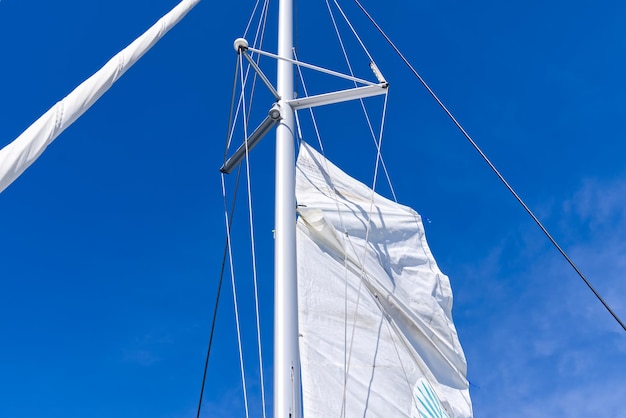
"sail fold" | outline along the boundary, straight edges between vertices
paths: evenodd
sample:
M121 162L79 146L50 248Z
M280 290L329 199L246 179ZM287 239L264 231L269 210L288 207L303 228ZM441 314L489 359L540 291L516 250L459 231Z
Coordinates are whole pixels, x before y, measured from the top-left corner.
M466 374L466 361L451 317L452 295L449 280L439 269L427 244L420 216L412 209L386 199L344 173L309 146L303 142L296 167L296 189L299 217L297 224L299 330L305 417L352 416L369 417L472 417L472 410Z
M106 63L103 67L45 113L19 136L12 142L0 150L0 193L4 190L28 168L42 153L49 144L87 110L134 64L193 8L201 0L183 0L142 35Z

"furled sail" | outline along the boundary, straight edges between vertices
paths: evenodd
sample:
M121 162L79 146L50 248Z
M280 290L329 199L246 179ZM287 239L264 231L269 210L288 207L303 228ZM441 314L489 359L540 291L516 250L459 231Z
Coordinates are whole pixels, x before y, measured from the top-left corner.
M195 6L201 0L183 0L142 35L111 59L97 72L81 84L67 96L52 107L12 142L0 150L0 193L4 190L36 160L50 143L86 111L133 65Z
M472 410L466 373L466 361L451 317L452 295L449 280L439 269L427 245L420 216L414 210L386 199L344 173L305 143L301 146L296 168L296 189L299 216L297 228L299 329L302 369L304 417L472 417Z

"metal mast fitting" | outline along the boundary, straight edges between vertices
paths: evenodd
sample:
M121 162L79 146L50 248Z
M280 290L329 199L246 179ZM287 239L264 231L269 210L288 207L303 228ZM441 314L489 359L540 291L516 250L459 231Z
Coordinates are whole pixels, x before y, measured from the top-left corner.
M370 61L370 68L376 77L380 84L387 84L387 82L382 74L382 73L374 61Z
M268 113L268 116L263 121L234 153L224 164L220 169L221 173L230 174L235 167L241 162L246 155L246 151L249 153L258 143L282 118L279 104L274 104Z
M244 51L248 49L249 45L246 39L242 38L237 38L234 42L233 46L236 52L239 53L243 50Z

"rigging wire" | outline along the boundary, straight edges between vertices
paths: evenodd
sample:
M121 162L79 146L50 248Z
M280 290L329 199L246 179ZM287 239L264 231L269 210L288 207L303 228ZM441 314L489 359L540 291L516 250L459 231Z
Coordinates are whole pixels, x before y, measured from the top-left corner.
M201 386L197 411L197 418L200 417L206 381L211 350L213 341L222 286L225 269L226 260L229 243L228 240L229 232L227 234L218 282L215 304L211 324L211 329L209 337L209 341L205 361ZM232 130L235 120L233 117L237 83L239 72L239 59L237 59L236 64L233 83L233 87L231 95L231 104L229 112L228 124L224 154L224 163L227 159L227 154L232 136ZM231 206L230 220L226 227L230 231L234 215L234 211L241 171L241 167L239 167L235 183L233 199ZM224 205L225 211L228 205L224 194Z
M397 200L393 186L385 163L382 157L381 149L388 98L388 94L385 94L379 137L377 138L374 132L372 124L363 99L359 99L363 111L373 140L377 150L376 160L371 199L365 238L363 260L367 251L374 199L379 167L382 166L384 172L393 197L397 203ZM348 262L347 253L344 253L344 260L345 286L344 293L345 300L344 309L344 380L341 411L341 417L345 416L346 410L346 405L347 387L352 351L354 344L355 333L356 327L352 327L349 350L346 352L348 346L347 339L347 281ZM350 61L340 32L328 0L326 0L327 8L347 65L350 73L354 78L354 72ZM371 62L374 62L374 60L351 23L336 0L333 1L336 6ZM359 262L361 270L361 278L357 292L357 299L354 312L355 324L360 304L362 283L366 276L364 262ZM356 254L353 244L346 232L344 236L344 240L348 240ZM398 350L394 341L392 340L396 352ZM402 368L406 376L406 371L402 364ZM339 211L338 201L336 203ZM380 311L384 314L384 309ZM355 88L357 85L355 81Z
M215 333L215 329L226 263L226 259L230 248L230 233L232 226L242 167L239 166L234 186L232 203L231 204L230 215L228 215L226 194L223 183L223 191L224 207L227 220L227 235L224 248L218 283L209 339L203 372L201 387L197 410L197 418L200 417L205 389L209 363L212 346ZM224 151L224 161L227 161L228 153L234 132L234 126L238 118L239 110L242 105L242 99L241 95L235 112L235 101L240 64L240 57L237 58L235 68L228 121L226 141ZM262 45L264 37L270 0L265 0L261 12L261 16L256 30L254 43L255 45L260 36L259 47ZM248 23L244 32L244 38L250 27L259 4L261 0L257 0ZM263 414L265 418L265 397L263 393ZM250 69L248 64L245 80L247 80ZM253 92L256 81L256 72L255 77L252 87ZM262 392L264 392L263 379L261 374ZM245 87L246 82L242 82L242 89L246 88ZM245 109L243 109L244 117L245 120ZM256 293L256 280L255 282L255 295ZM231 262L231 272L232 270L232 260ZM261 58L258 56L257 61Z
M347 352L347 305L344 304L344 337L344 381L343 396L341 408L341 416L345 416L347 382L349 373L350 363L356 328L353 325L351 335L350 348ZM381 151L384 122L386 114L388 94L385 95L382 118L380 130L380 136L378 140L374 139L377 149L377 156L372 191L375 189L378 172L378 168L381 163L382 156ZM343 240L347 240L355 255L357 252L354 243L350 239L344 224L342 215L336 191L332 183L332 179L329 179L329 193L333 196L341 226L344 231ZM309 108L310 114L320 149L327 165L323 144L316 119L314 115L313 109ZM362 283L365 275L364 271L365 267L363 262L356 263L361 267L361 280L359 281L358 296L354 314L356 319L360 300ZM307 88L298 59L295 49L293 52L296 62L296 66L302 85L305 96L308 96ZM348 262L347 253L344 253L344 267L346 287L344 291L347 299L347 280ZM370 207L367 231L363 249L366 253L369 237L369 231L372 208ZM371 198L373 204L374 193ZM330 172L327 166L325 171Z
M626 330L626 325L617 315L576 265L556 241L540 221L486 155L444 104L431 88L411 64L380 26L362 5L359 0L354 0L357 5L385 39L405 64L425 88L472 146L479 154L508 190L538 226L553 245L575 271L606 309L620 325L625 332Z
M311 117L314 129L322 155L326 156L325 155L320 133L316 118L315 119L313 108L309 107L308 109ZM296 62L296 68L299 75L299 79L300 79L305 97L308 97L308 90L305 83L301 67L298 62L298 58L296 50L292 48L293 55Z
M258 24L253 43L254 46L262 49L263 42L265 37L265 33L269 8L269 0L265 0L261 13L260 19ZM251 88L249 104L248 105L248 115L246 123L249 123L249 119L251 115L253 103L254 95L258 78L256 70L253 74L253 80ZM246 77L246 81L251 67L248 62L247 66ZM259 65L261 55L256 56L256 64Z
M213 317L211 323L211 329L205 362L201 387L197 411L197 418L200 418L204 392L206 381L211 350L214 337L215 328L217 320L217 315L223 280L228 252L228 248L229 244L228 239L229 233L227 236L224 248L218 283L215 304L213 312ZM230 230L232 226L237 195L241 171L241 167L240 165L237 175L233 198L231 205L229 221L227 225L227 229ZM224 208L227 209L227 202L224 195Z
M246 107L242 96L243 124L245 151L249 215L250 231L251 249L253 272L253 280L255 304L256 329L257 333L257 348L259 361L261 397L263 418L266 418L266 406L265 385L262 350L258 288L258 279L256 258L254 230L251 189L251 181L249 161L248 134L248 125L251 114L254 96L258 79L258 75L255 71L253 79L248 107L248 114L246 114ZM255 36L253 45L257 46L261 50L265 36L270 0L265 0L261 13ZM260 61L261 55L256 56L257 66ZM251 66L248 64L246 75L246 80ZM244 84L243 71L241 77L242 87Z
M395 200L395 194L382 157L381 149L388 98L388 94L385 94L379 138L374 134L372 125L362 99L360 99L377 151L377 153L370 205L367 224L365 242L363 248L363 261L367 251L372 211L379 166L383 166L390 188ZM344 278L345 282L344 295L344 379L342 401L340 409L340 416L344 418L346 411L347 388L351 357L354 344L356 327L352 326L349 349L348 351L348 337L347 333L348 317L347 297L348 289L348 267L349 261L347 252L344 252ZM330 193L334 199L341 226L344 231L343 238L344 244L346 240L356 255L356 249L345 228L336 190L332 184L332 179L329 179ZM356 323L356 318L360 304L362 284L366 276L364 262L357 260L357 264L361 271L361 275L357 292L357 299L354 314L353 324ZM349 69L352 76L354 75L350 62L332 12L327 0L327 6ZM327 162L321 137L313 109L309 108L311 119L322 154ZM305 95L308 96L306 85L298 60L297 53L293 49L293 54L296 61L296 66ZM392 340L396 352L399 357L396 342ZM406 370L401 361L401 366L406 376ZM382 307L380 311L384 314ZM326 167L327 172L331 171ZM391 326L387 322L387 327Z
M252 23L254 19L255 14L260 2L260 0L257 0L254 7L245 29L244 32L243 37L245 38Z
M247 388L245 378L245 368L244 366L240 324L236 290L232 249L232 242L230 233L230 229L227 229L227 239L229 260L229 264L231 275L231 282L233 294L233 300L235 315L235 320L239 353L240 369L241 373L244 403L246 418L249 418L249 412L247 392ZM225 197L226 195L225 180L225 174L222 173L221 177L222 181L222 192ZM228 214L225 210L226 224L229 224Z
M348 309L347 305L348 283L348 259L347 252L344 251L344 343L344 362L343 366L344 378L344 399L341 406L341 412L340 417L345 417L345 388L347 384L347 379L348 375L347 368L347 339ZM337 194L334 186L332 183L332 178L329 176L327 183L329 195L332 195L339 218L340 224L343 231L342 240L344 247L348 247L345 244L346 240L350 242L341 211ZM331 172L328 168L328 161L326 157L324 148L316 118L314 113L313 108L308 108L316 136L321 152L324 157L324 161L326 172ZM308 96L308 92L302 71L301 65L296 64L296 67L305 97ZM299 119L295 112L300 141L299 146L301 146L302 136ZM294 59L298 61L296 49L294 47L293 52Z
M353 324L355 325L361 298L361 291L363 283L366 279L365 264L372 222L372 215L374 206L375 194L376 196L375 189L377 181L380 162L382 142L382 137L384 129L384 123L386 116L388 94L386 93L384 102L382 120L380 130L380 136L377 145L377 152L373 183L371 187L370 206L367 215L367 223L363 247L362 261L357 259L360 269L359 285L357 291L357 299L355 303ZM356 330L356 326L352 326L352 331L350 344L348 352L347 375L349 372ZM346 401L346 385L344 385L343 402L344 405Z
M237 59L236 69L232 94L231 113L229 116L229 135L228 135L225 149L224 162L227 160L227 154L231 144L235 129L235 124L238 119L242 104L242 97L240 94L234 117L232 114L232 109L234 105L234 100L236 96L236 90L239 65L239 60ZM266 0L264 7L264 16L260 17L264 20L262 27L261 38L261 44L262 44L266 26L269 0ZM246 88L251 68L249 63L246 68L246 73L242 87L242 91ZM253 84L251 88L251 94L254 93L257 76L256 72L254 72L253 80ZM254 41L256 43L260 32L257 30ZM257 65L260 59L260 55L257 59ZM259 25L258 29L262 26Z
M253 220L251 181L249 159L248 136L248 125L245 110L245 98L242 107L244 109L242 119L244 120L243 127L244 135L247 187L250 230L251 250L253 273L253 278L255 305L255 310L257 334L257 338L259 362L261 395L263 415L264 418L266 417L266 411L265 392L262 355L260 323L259 304L257 278L257 270ZM241 82L244 83L244 74L241 70ZM238 54L241 61L243 58L242 54Z
M330 16L333 25L348 68L351 76L355 76L351 63L348 56L347 51L330 5L329 0L325 0ZM356 32L345 14L338 4L337 0L333 0L335 4L340 11L344 19L352 30L354 35L359 41L363 49L372 63L374 62L373 58L368 51ZM369 114L366 108L364 99L360 98L359 100L371 135L375 145L377 145L377 140ZM397 199L386 164L381 154L381 163L394 201L397 202ZM353 86L358 87L358 85L355 81Z
M237 83L239 71L239 59L237 59L236 62L234 78L233 82L233 86L231 94L231 103L229 113L227 134L225 146L224 151L224 164L227 160L228 156L228 152L231 143L236 116L233 115L234 111L235 100L237 88ZM239 106L238 104L237 112L238 114Z
M374 60L372 56L361 39L351 23L337 1L338 0L333 0L336 6L351 30L357 40L368 57L370 61L370 62L374 62ZM335 23L334 17L332 19L334 24L334 21ZM328 6L328 0L326 2ZM332 13L331 11L331 15L332 17ZM330 12L330 7L329 10Z

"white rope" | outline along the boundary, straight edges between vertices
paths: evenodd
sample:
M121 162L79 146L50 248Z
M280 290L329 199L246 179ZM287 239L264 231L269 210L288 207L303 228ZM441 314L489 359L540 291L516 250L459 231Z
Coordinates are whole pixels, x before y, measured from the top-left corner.
M265 0L261 13L261 14L253 42L253 46L260 48L262 47L265 31L266 25L269 6L269 0Z
M250 70L250 65L248 64L246 71L246 75L242 83L241 90L233 119L233 123L232 123L228 138L226 152L230 149L230 145L231 145L235 130L237 125L237 121L239 117L239 113L242 107L243 99L245 91L245 87L247 83ZM240 56L238 56L237 59L239 65L241 65L242 61Z
M249 150L248 145L248 127L245 107L245 98L242 92L243 126L244 136L247 183L249 218L250 230L251 250L253 273L256 325L258 350L260 377L261 394L262 402L263 417L266 418L266 409L265 396L264 379L262 355L261 338L260 322L257 274L253 217L250 170L248 154ZM241 71L240 76L242 84L244 83L243 58L241 54L239 56Z
M384 96L384 100L382 116L379 137L377 143L377 155L372 190L372 204L373 204L376 182L377 184L377 176L380 163L382 159L381 149L382 145L382 139L383 135L387 109L388 97L388 92L386 92Z
M264 378L264 373L261 338L260 315L258 288L258 278L256 258L256 245L254 231L250 170L249 159L248 134L248 123L250 115L246 117L244 109L244 133L245 153L248 201L250 232L252 262L255 305L255 311L257 335L257 346L259 366L263 418L266 418L266 400ZM262 48L263 42L265 37L268 13L269 9L269 0L265 0L253 45ZM251 88L249 107L251 112L255 89L258 78L258 74L254 72L253 84ZM249 63L245 76L247 77L251 68ZM259 55L255 58L258 66L261 56ZM240 60L242 59L240 54Z
M364 262L357 260L361 268L361 278L357 292L357 299L354 314L353 324L349 349L346 354L347 342L347 293L348 289L347 278L348 267L347 252L344 251L344 272L345 276L344 303L344 384L341 409L341 417L345 416L347 389L347 385L349 374L352 351L354 345L356 316L357 316L360 303L362 285L365 275L365 267ZM382 159L381 149L382 143L382 137L384 130L384 121L386 117L388 95L386 92L384 101L380 132L378 140L374 137L374 142L377 148L377 152L375 168L366 233L365 242L363 249L363 260L365 260L371 224L371 216L372 212L379 167ZM356 256L357 252L354 243L350 240L345 227L336 192L331 183L329 192L334 198L335 203L340 222L341 227L344 231L343 240L348 243ZM309 108L312 121L321 152L324 157L327 172L329 172L327 162L321 137L313 109ZM297 55L294 49L295 64L299 74L305 96L309 96L302 72L297 60ZM350 72L352 70L348 61Z
M236 123L238 119L241 106L242 100L240 95L233 119L233 122L230 131L228 135L228 139L226 149L226 154L230 148L236 127Z
M262 26L259 44L262 46L267 20L269 0L265 0L264 7L261 13L262 13L261 19L255 36L254 43L256 44L259 34L259 29ZM231 128L229 133L226 150L227 153L230 147L236 126L242 104L242 96L240 94ZM243 93L247 84L251 68L250 64L247 63L245 78L241 88ZM251 94L254 92L257 74L254 72L253 84L251 88ZM260 55L257 59L257 65L260 58ZM242 63L241 62L238 58L238 63ZM257 0L257 6L259 1ZM246 31L247 34L248 27Z
M314 129L320 148L321 153L325 156L324 150L322 142L321 137L317 123L313 110L313 108L308 108L311 117ZM308 97L308 91L304 79L300 65L296 63L296 67L302 84L303 90L305 97ZM294 48L293 50L293 54L297 62L297 54Z
M246 150L246 169L248 184L248 194L250 225L250 231L252 250L253 278L254 288L256 324L260 378L263 418L266 418L266 404L261 339L257 273L252 209L250 173L248 159L248 117L246 113L246 103L245 98L246 88L250 73L250 64L248 64L244 75L243 58L240 53L238 57L238 64L241 88L237 105L228 136L226 153L230 147L240 114L242 114L245 146ZM245 374L245 369L238 304L237 297L233 261L232 248L228 214L226 206L226 190L224 173L222 175L222 189L225 205L225 214L227 229L228 246L234 309L237 334L239 357L246 418L249 418L249 407ZM265 0L255 38L255 44L260 39L259 43L262 44L266 25L269 0ZM256 80L256 72L251 90L254 91ZM245 33L247 33L255 12L254 11ZM255 11L258 6L259 1L256 2Z
M233 302L235 314L235 318L241 376L244 400L245 416L249 418L249 411L245 373L245 368L241 335L241 331L235 279L232 246L232 240L230 232L228 212L226 201L225 175L222 173L221 178L224 203L228 248L229 264L231 274L231 283L233 295ZM245 115L245 88L251 66L248 65L245 78L243 76L242 58L239 54L238 61L240 70L241 84L241 92L227 141L226 153L230 147L239 115L240 109L243 113L244 125L244 136L247 140L247 123ZM263 402L263 415L265 418L265 402L263 376L262 360L260 360L262 400ZM247 26L244 32L244 37L248 31L254 17L256 11L259 4L259 0L257 1ZM258 302L257 305L257 323L258 339L260 339L260 333L258 323ZM256 269L255 272L255 296L257 296L256 285ZM264 5L267 6L267 0ZM260 358L262 358L260 352L259 353Z
M363 257L361 262L357 259L361 268L361 279L357 291L357 296L349 348L346 361L347 335L347 253L344 257L345 291L344 302L345 306L344 311L344 382L341 411L341 417L345 416L348 379L356 329L355 325L360 304L361 296L362 284L365 277L365 262L371 224L371 216L372 212L379 167L382 161L383 169L393 197L397 203L397 199L388 172L381 153L382 138L388 98L388 93L386 93L384 101L380 132L377 140L372 124L363 99L359 99L373 140L377 150L374 178L372 188L372 192L366 230L365 243L363 249ZM326 0L327 7L341 47L348 68L351 75L354 76L354 72L350 61L342 38L328 0ZM369 53L351 24L335 0L336 5L371 61L373 62L373 58ZM346 234L343 240L347 239L353 249L355 256L357 253L352 242ZM341 220L341 212L339 211L340 218Z
M266 26L269 7L269 0L265 0L261 15L253 43L254 47L262 48L263 43L265 35ZM246 122L249 123L249 120L252 110L254 95L258 78L258 75L256 71L254 71L253 76L253 81L252 86L250 92L250 96L248 116ZM250 63L247 63L246 78L247 79L248 74L251 69ZM259 64L261 56L257 54L256 61L257 67Z
M349 27L352 31L357 40L360 44L366 54L371 62L375 62L372 56L369 52L361 39L349 20L338 3L337 0L333 0L336 6L344 18L344 19Z
M222 190L225 206L225 218L227 234L229 259L229 263L231 274L231 283L232 287L234 308L238 344L240 367L242 382L244 401L244 405L246 414L246 418L249 418L249 413L245 374L240 326L235 280L232 250L232 242L230 233L228 212L226 202L225 176L222 172L221 178L222 184Z
M355 75L340 32L330 5L329 0L326 0L326 4L341 48L351 76ZM366 108L364 99L360 98L359 100L372 138L375 145L377 144L376 135L374 132L373 126L368 112ZM387 168L386 164L381 156L381 160L384 173L394 201L397 203L397 198ZM352 29L352 26L347 18L335 0L335 3L339 9L347 23ZM365 48L366 47L362 44L363 48L370 59L373 63L373 60ZM355 35L358 40L358 36L355 32ZM357 87L356 82L354 87Z
M245 29L244 32L244 38L246 36L254 18L257 9L260 2L260 0L257 0L254 7Z
M363 252L362 261L358 260L355 261L359 262L361 268L359 284L357 291L357 299L355 304L352 331L348 353L347 372L349 374L352 353L356 329L355 323L356 325L357 316L360 305L362 284L365 279L366 281L365 268L365 263L369 241L369 235L371 228L371 219L374 205L375 191L377 180L379 163L381 154L382 136L384 128L384 122L386 115L386 113L388 95L386 92L384 102L380 134L377 144L377 154L373 182L371 189L370 207L368 211L367 225L366 227L365 242L363 246ZM345 405L347 388L347 378L344 387L343 399L342 403Z

